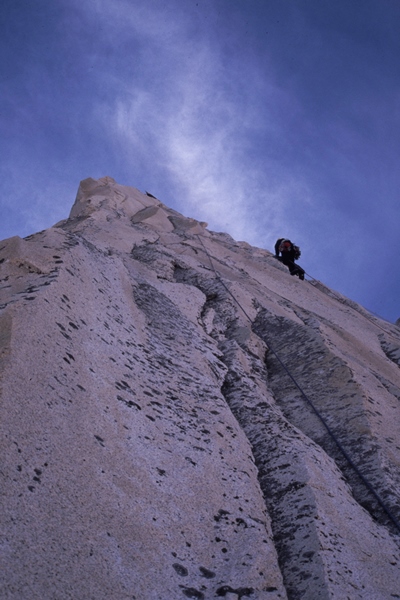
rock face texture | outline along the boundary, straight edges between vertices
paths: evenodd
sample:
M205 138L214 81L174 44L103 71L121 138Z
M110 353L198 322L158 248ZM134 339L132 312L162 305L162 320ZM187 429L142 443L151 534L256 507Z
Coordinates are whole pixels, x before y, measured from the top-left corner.
M225 598L259 600L385 600L400 597L400 330L316 281L299 281L267 251L207 230L205 224L178 214L153 197L105 178L83 180L69 218L26 239L12 238L0 242L1 503L0 598L9 600L172 600Z

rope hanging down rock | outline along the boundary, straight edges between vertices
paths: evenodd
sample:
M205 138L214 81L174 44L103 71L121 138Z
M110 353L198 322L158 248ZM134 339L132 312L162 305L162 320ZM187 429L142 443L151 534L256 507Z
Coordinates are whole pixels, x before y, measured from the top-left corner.
M335 291L329 289L320 281L308 273L303 269L305 274L309 279L306 280L312 285L330 297L342 304L347 304ZM361 316L371 322L372 324L380 329L387 335L398 341L397 337L390 332L385 329L378 323L372 318L373 316L381 319L380 315L371 314L371 317L361 311L356 308L354 308ZM292 265L296 266L293 261L289 261ZM368 309L364 309L368 313L372 313ZM394 325L392 323L388 322L390 325Z
M325 420L312 401L307 395L273 347L268 339L263 339L269 349L274 355L291 380L299 391L302 397L309 405L321 422L336 445L339 450L357 475L396 528L400 533L400 523L370 483L361 472ZM209 260L212 269L216 277L239 307L249 321L252 327L254 322L244 308L224 282L215 268L210 255L200 236L197 236Z

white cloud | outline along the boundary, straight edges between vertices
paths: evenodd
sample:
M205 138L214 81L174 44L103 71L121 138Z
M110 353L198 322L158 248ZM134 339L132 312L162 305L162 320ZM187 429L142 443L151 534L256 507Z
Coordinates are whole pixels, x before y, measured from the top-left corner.
M185 19L179 20L175 14L158 13L152 15L151 26L146 28L146 49L142 69L158 59L157 82L144 77L117 87L113 104L99 105L98 116L109 131L108 136L120 148L125 162L153 164L155 171L165 174L177 204L176 208L187 214L209 222L210 228L227 230L235 237L252 241L264 239L267 223L269 231L278 228L288 200L294 193L297 183L286 172L282 179L281 168L274 160L262 162L256 154L253 162L246 157L246 151L252 142L251 137L262 129L271 130L271 136L276 135L277 126L272 111L276 109L277 98L284 101L284 93L255 66L246 66L246 81L243 83L243 65L232 60L228 66L224 64L218 46L208 39L190 41ZM271 116L260 122L259 109L263 101L271 105ZM134 25L149 23L145 10L140 9L140 20ZM127 8L127 2L117 2L119 18ZM169 30L173 27L174 39L164 33ZM191 57L187 58L187 48L190 47Z

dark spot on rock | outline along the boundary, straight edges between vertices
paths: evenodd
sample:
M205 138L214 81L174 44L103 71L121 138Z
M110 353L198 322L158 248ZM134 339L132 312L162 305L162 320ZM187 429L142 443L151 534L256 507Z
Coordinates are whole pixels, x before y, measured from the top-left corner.
M191 598L199 600L204 600L204 594L194 588L183 588L183 593L187 598Z
M216 595L220 597L224 597L229 593L237 594L240 600L243 596L249 596L253 594L254 590L253 588L240 588L234 589L227 585L221 587L217 589L216 594Z
M172 566L179 576L185 577L188 575L188 571L187 568L182 565L178 563L174 563Z
M216 575L215 573L203 567L199 567L199 569L203 577L210 579L214 578Z
M122 380L120 381L122 382L116 382L115 384L117 389L126 390L131 389L129 385L126 381Z
M244 527L245 528L249 527L248 526L245 520L241 518L236 518L236 523L239 525L243 525Z
M121 402L122 402L127 406L130 408L134 408L138 410L142 410L141 409L140 405L130 400L127 400L122 397L123 396L117 395L117 399Z
M218 522L223 518L230 514L228 511L221 509L220 509L217 514L217 515L214 516L214 520Z

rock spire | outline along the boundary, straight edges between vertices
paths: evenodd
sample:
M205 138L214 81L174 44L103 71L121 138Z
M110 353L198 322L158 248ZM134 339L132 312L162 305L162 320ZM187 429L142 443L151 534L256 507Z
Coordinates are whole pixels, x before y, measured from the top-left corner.
M82 181L69 218L25 239L14 237L0 242L0 342L2 478L0 592L1 599L114 600L246 599L253 600L386 600L400 597L400 532L396 526L400 519L400 329L369 314L362 307L317 282L294 279L269 251L249 246L164 206L157 198L106 178Z

